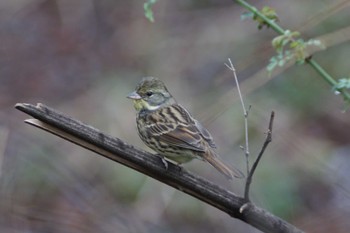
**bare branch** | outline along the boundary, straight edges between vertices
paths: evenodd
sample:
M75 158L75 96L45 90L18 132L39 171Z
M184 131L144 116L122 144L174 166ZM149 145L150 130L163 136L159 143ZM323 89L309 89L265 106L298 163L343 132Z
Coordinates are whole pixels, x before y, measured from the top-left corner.
M274 112L272 111L271 113L270 120L267 133L266 134L266 138L263 145L261 150L250 171L246 181L244 195L244 199L248 201L248 203L250 199L249 197L250 187L252 180L252 178L259 162L268 145L272 140L272 132L274 117Z
M252 169L250 171L249 164L249 154L248 121L248 114L250 110L251 106L249 106L249 110L247 111L244 103L239 84L235 69L230 58L228 58L230 66L225 63L225 64L233 73L235 80L240 99L242 106L244 114L245 132L245 139L246 147L244 148L246 157L247 173L247 177L245 185L244 195L244 199L248 202L250 202L249 191L250 191L250 187L254 173L259 162L266 148L271 141L272 131L273 122L274 118L274 112L271 113L271 116L267 134L266 139L260 152L258 156L253 165ZM242 206L241 211L246 208L244 207L246 206Z
M244 149L246 160L246 172L248 177L250 169L249 164L249 153L250 155L249 149L249 145L248 126L248 116L251 106L249 106L249 110L247 111L245 106L243 98L241 92L240 87L236 73L236 71L230 58L228 58L229 64L228 66L225 62L225 64L233 73L235 80L239 96L240 100L243 110L244 117L245 135L245 145Z
M99 154L114 161L118 162L149 176L190 195L229 214L231 216L241 220L257 228L264 232L281 233L299 233L303 232L285 221L250 203L245 204L246 200L205 179L186 171L171 163L167 163L169 168L165 169L161 159L157 156L138 149L128 144L117 138L107 135L92 127L69 117L41 104L36 106L29 104L17 104L15 108L28 114L37 119L32 119L26 120L26 122L56 135Z

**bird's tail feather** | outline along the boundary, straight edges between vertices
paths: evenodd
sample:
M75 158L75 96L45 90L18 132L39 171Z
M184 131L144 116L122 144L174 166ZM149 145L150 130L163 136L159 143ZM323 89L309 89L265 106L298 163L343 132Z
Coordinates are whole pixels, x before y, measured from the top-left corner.
M216 152L211 151L208 153L206 153L204 157L206 161L207 161L215 168L229 179L233 179L234 177L239 178L244 178L244 174L238 169L233 167L230 168L227 166L222 162L220 160L217 154L214 153Z

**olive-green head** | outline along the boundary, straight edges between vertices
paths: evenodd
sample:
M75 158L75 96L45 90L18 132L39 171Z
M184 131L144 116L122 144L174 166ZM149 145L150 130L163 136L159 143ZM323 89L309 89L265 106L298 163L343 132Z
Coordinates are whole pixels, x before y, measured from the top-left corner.
M134 92L130 93L127 97L133 100L135 109L138 111L144 110L149 111L153 111L165 106L172 105L170 104L176 103L174 99L168 91L166 87L162 81L156 78L152 77L144 77L141 81L137 86Z

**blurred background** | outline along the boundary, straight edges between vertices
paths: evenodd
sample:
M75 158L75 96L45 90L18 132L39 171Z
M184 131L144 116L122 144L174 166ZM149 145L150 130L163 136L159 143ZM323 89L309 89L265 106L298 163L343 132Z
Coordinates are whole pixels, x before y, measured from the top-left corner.
M344 104L341 97L334 95L330 86L309 66L295 66L282 73L269 76L265 70L270 57L274 55L270 42L276 35L271 29L259 31L255 22L239 19L244 9L233 1L223 0L161 0L153 7L156 23L150 23L144 16L143 1L97 0L1 0L0 6L0 232L122 232L258 232L257 230L189 196L141 174L54 136L23 123L28 116L14 109L17 102L34 103L41 102L140 148L147 149L138 137L135 125L135 112L131 102L124 97L132 91L143 76L155 76L161 78L178 101L209 129L219 147L218 151L223 160L244 170L245 160L240 145L244 145L243 115L232 73L224 65L230 57L237 71L246 105L251 105L249 124L251 160L255 158L265 138L270 112L276 111L273 138L257 170L252 186L252 198L255 203L308 232L348 232L350 212L350 113L344 113ZM300 31L306 39L333 33L349 26L350 16L349 1L333 0L287 1L249 1L259 9L266 4L276 9L282 27ZM335 77L349 76L349 42L343 42L313 56ZM193 161L183 167L241 195L243 191L244 180L229 182L214 169L201 161Z

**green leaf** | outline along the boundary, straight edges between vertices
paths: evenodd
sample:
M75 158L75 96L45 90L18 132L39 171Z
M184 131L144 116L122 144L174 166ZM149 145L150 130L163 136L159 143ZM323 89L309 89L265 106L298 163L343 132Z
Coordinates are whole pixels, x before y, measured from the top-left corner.
M290 42L288 38L284 38L283 42L282 40L282 45L283 47L289 43Z
M254 16L255 15L251 12L243 12L240 17L240 18L242 21L248 19L252 19Z
M278 19L278 17L276 12L275 9L272 8L267 6L265 6L261 9L261 13L263 14L269 19L273 21L279 20Z
M149 21L153 23L154 21L154 17L152 9L152 6L158 1L156 0L148 0L148 1L144 3L144 12L145 16Z
M297 47L299 43L296 41L292 41L290 44L290 48L293 49Z
M269 20L273 22L278 21L278 18L275 10L274 9L267 6L266 6L262 8L260 12ZM252 17L254 21L258 22L258 28L259 30L263 28L265 25L268 29L270 26L270 24L268 23L263 19L256 14L252 14L254 15Z
M296 31L294 31L289 35L292 37L299 37L300 36L300 32Z
M276 49L278 49L282 47L282 42L284 38L283 34L282 36L276 36L272 41L272 46Z
M350 89L350 77L349 79L343 78L339 80L337 86L336 84L337 88L342 89Z
M324 44L319 40L313 39L308 40L305 44L307 45L320 47L320 48L324 49L326 48Z
M341 92L340 91L344 89L350 89L350 78L343 78L339 79L337 84L333 86L332 91L333 89L334 94L337 95L341 94Z
M291 31L288 29L286 29L284 33L285 36L290 36L291 35Z

